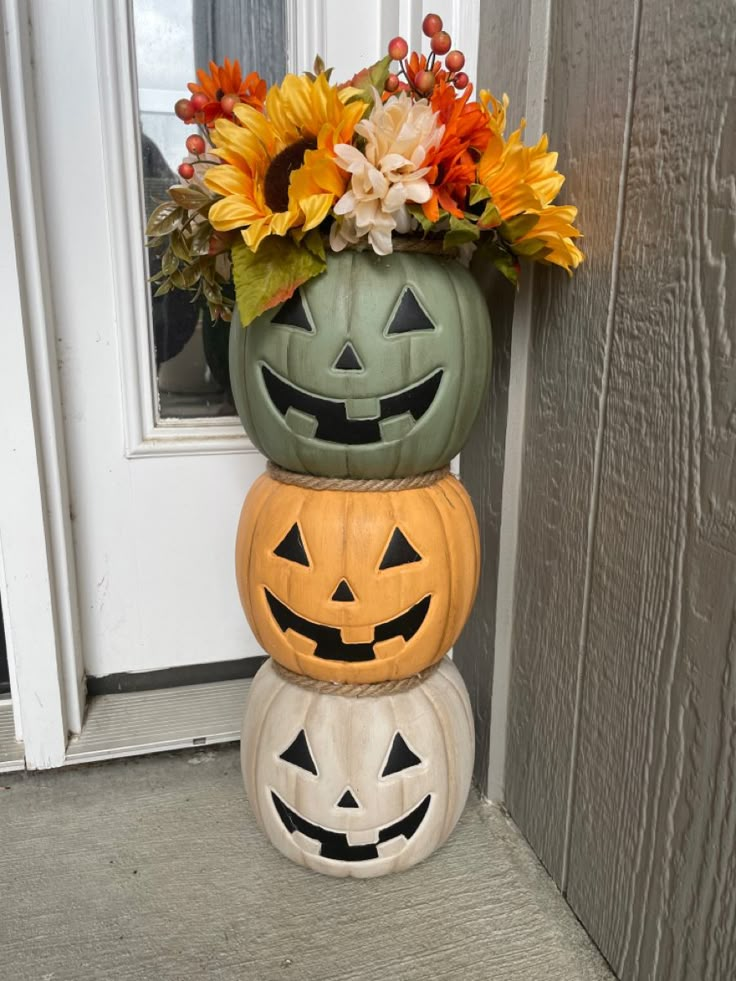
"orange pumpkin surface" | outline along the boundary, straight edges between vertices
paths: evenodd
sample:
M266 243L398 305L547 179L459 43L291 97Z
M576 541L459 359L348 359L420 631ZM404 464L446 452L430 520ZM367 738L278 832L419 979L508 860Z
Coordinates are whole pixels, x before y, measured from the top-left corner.
M236 545L236 575L241 598L250 626L263 649L288 669L319 679L352 683L369 683L410 676L439 660L455 642L469 614L477 588L480 550L477 524L470 499L458 480L449 475L427 488L375 492L304 489L263 475L253 486L243 505Z

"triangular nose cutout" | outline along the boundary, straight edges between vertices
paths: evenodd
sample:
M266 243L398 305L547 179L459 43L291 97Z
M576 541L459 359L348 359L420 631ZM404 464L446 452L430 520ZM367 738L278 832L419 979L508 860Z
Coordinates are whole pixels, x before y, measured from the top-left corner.
M360 806L357 800L349 788L347 788L337 803L336 807L345 808L359 808Z
M345 371L363 371L363 366L354 348L350 342L347 342L343 348L333 367L338 370Z
M346 580L342 579L335 590L331 598L332 600L338 602L351 602L355 601L355 597Z

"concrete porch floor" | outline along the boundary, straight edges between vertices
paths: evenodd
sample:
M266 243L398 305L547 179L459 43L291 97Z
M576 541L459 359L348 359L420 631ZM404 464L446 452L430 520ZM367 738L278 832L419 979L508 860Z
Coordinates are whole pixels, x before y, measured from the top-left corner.
M599 981L613 976L517 830L500 809L472 798L456 831L444 848L410 872L369 881L328 879L292 865L269 846L252 820L242 788L237 747L228 746L213 750L159 755L52 772L0 776L0 978L7 981L343 981Z

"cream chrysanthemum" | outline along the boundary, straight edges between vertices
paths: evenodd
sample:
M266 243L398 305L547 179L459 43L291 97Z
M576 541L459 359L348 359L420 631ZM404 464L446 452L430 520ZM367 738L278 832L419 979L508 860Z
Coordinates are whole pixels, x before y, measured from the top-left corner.
M427 101L413 102L405 92L392 97L382 104L380 95L375 92L375 106L368 118L358 123L354 131L366 140L363 151L349 144L335 144L334 153L338 166L352 175L348 189L335 204L334 211L338 218L331 228L330 243L333 250L338 251L366 237L377 254L386 255L392 253L392 232L407 233L412 225L407 203L425 203L431 196L431 188L425 177L430 167L422 166L441 142L444 131Z

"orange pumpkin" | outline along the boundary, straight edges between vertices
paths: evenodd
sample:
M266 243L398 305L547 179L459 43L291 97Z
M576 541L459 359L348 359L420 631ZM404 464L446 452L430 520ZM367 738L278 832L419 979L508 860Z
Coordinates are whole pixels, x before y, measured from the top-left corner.
M370 683L413 675L440 659L455 642L469 614L477 588L480 550L477 524L470 499L460 483L450 475L424 488L376 492L308 489L280 482L264 474L250 490L241 513L236 546L236 572L241 599L253 632L263 648L288 669L322 680L352 683Z

